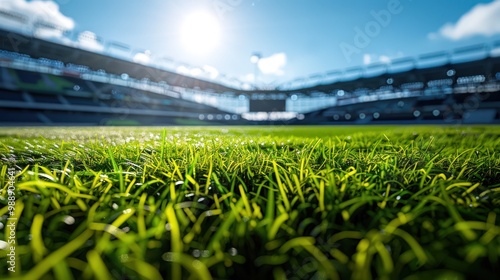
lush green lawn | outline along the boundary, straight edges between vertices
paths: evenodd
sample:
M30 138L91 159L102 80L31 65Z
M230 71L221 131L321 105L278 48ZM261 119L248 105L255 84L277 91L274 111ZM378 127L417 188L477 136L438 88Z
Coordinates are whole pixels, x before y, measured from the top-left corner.
M52 279L269 279L376 279L492 279L500 274L500 130L499 126L405 127L357 127L210 127L164 128L86 128L0 129L0 276ZM15 170L15 178L8 174Z

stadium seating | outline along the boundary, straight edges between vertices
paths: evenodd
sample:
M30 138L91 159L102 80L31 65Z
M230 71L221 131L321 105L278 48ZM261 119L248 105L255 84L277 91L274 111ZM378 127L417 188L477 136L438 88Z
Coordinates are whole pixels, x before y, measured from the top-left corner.
M21 92L12 90L4 89L0 89L0 97L2 101L12 101L25 102L25 101Z
M14 109L6 109L2 108L0 116L0 124L21 125L27 125L42 124L43 122L35 112L29 110L19 109L18 108Z
M62 104L60 100L57 95L49 94L43 94L31 93L30 95L34 100L35 102L40 103L61 104Z
M2 116L0 120L0 125L17 125L21 124L32 125L105 125L111 124L142 125L172 125L183 123L190 119L199 124L204 124L198 118L198 114L208 114L219 115L228 113L206 105L162 95L155 93L121 86L69 77L9 68L8 72L9 78L15 81L15 89L6 89L6 79L0 80L0 112ZM109 110L118 109L114 113Z

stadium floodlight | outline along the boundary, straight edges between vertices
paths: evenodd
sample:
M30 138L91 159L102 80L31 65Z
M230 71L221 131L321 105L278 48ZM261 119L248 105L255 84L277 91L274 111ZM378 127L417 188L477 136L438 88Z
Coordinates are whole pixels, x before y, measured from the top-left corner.
M259 68L258 64L262 57L261 53L259 52L253 52L250 58L250 62L255 65L254 72L254 84L255 88L257 88Z
M257 64L262 57L261 53L257 52L255 52L251 55L250 60L250 62L253 64Z

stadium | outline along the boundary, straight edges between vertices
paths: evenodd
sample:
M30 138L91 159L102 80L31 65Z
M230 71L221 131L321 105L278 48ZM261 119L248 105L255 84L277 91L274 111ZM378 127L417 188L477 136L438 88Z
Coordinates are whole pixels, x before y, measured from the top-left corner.
M23 30L0 27L0 278L10 279L440 279L498 278L500 251L500 154L500 40L496 39L429 52L316 73L274 84L258 84L256 71L251 82L205 71L180 71L171 60L155 61L136 59L140 53L127 44L99 39L100 51ZM22 26L30 21L24 14L0 7L1 19ZM48 34L69 32L65 28L41 21L33 24ZM258 52L251 59L262 59ZM92 36L85 32L74 36Z
M188 124L211 125L256 124L282 123L287 124L339 124L470 123L498 124L500 120L499 106L500 76L500 41L487 45L481 44L453 50L420 55L414 58L400 58L389 65L377 64L314 75L305 80L292 81L271 90L243 89L245 85L228 85L170 72L165 70L46 41L42 39L28 37L3 30L0 35L4 46L1 54L2 78L2 125L108 125L112 124L145 125L179 125ZM12 44L12 38L18 43Z

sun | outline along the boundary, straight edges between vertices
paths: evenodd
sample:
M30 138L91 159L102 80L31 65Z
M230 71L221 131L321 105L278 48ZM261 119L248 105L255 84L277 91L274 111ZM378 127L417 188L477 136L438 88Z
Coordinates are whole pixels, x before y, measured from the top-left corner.
M215 49L219 45L221 34L221 29L217 18L207 12L199 11L188 15L181 24L181 40L184 46L192 53L200 54L207 53Z

